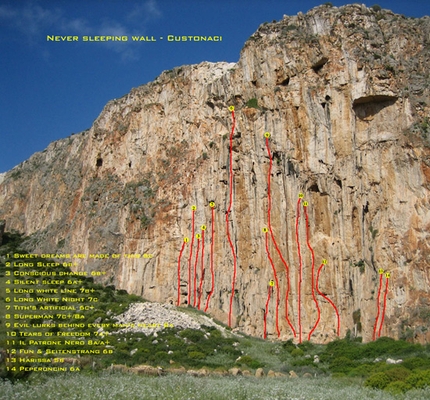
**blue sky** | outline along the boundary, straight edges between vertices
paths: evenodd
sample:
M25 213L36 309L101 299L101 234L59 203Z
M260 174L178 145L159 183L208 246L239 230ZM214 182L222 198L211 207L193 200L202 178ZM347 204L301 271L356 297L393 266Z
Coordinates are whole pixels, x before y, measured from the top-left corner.
M51 142L89 128L109 100L123 96L133 88L153 80L163 71L177 66L205 61L221 61L236 62L245 41L264 21L281 20L284 14L291 15L306 11L325 2L308 0L139 0L43 0L38 1L0 0L0 143L1 147L0 172L6 171L28 158L35 152L43 150ZM430 15L430 0L379 0L378 4L397 13L415 17ZM222 42L190 43L171 43L165 39L170 35L218 35L223 37ZM82 36L117 35L130 37L127 42L104 43L100 42L82 42ZM47 35L78 36L79 42L47 42ZM131 42L131 35L154 36L157 42ZM337 6L353 2L331 1Z

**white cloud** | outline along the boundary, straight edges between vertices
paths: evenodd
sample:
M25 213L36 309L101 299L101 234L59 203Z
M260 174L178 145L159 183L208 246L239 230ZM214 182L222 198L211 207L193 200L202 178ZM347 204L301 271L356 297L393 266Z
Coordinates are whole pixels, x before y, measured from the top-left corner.
M71 20L63 19L60 21L59 28L60 29L62 33L72 33L76 35L88 35L92 33L92 29L89 23L84 19L79 18L81 19L75 19Z
M105 19L95 24L91 22L85 17L73 18L68 17L62 9L57 7L45 8L37 4L31 3L27 3L22 7L0 6L0 23L9 27L9 29L18 31L27 38L30 44L34 44L36 38L47 34L56 35L79 35L77 36L89 35L127 36L130 37L133 33L128 26L118 21ZM145 30L145 26L148 22L161 17L162 14L155 0L147 0L146 2L135 6L126 17L130 25L138 25L135 30L142 32ZM120 42L104 42L99 44L121 55L122 60L129 60L138 58L136 50L132 48L130 43Z
M128 20L135 22L137 21L146 23L153 20L160 18L162 16L162 12L160 10L156 1L154 0L147 0L144 4L136 5L133 9L127 16Z
M58 9L50 10L44 9L38 5L32 4L28 4L23 8L14 8L6 6L0 7L0 20L4 21L5 24L29 37L40 34L45 29L47 29L56 25L61 17L61 13Z
M0 6L0 18L5 19L9 19L13 18L16 14L16 12L9 7L5 6Z
M149 15L149 17L159 17L162 15L160 10L159 9L156 1L154 0L149 0L145 3L145 7L146 11Z

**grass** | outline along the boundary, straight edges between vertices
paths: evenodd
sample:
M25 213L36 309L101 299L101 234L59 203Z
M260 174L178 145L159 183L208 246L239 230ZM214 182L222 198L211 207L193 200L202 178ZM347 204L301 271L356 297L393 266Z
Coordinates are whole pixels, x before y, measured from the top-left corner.
M196 378L185 375L173 375L161 377L148 377L129 374L103 372L90 375L64 374L40 375L30 383L20 382L13 385L9 382L0 382L0 399L14 400L23 399L29 400L68 399L80 400L89 399L96 400L108 398L114 400L154 399L177 400L181 399L244 400L286 399L291 400L323 400L376 399L380 400L403 399L411 399L424 400L430 397L430 389L408 392L407 396L394 396L388 393L363 387L356 381L344 381L330 378L310 379L273 379L267 378L259 379L252 377L206 377Z
M252 98L246 102L246 106L249 108L253 108L260 109L260 107L258 105L258 100L256 98Z

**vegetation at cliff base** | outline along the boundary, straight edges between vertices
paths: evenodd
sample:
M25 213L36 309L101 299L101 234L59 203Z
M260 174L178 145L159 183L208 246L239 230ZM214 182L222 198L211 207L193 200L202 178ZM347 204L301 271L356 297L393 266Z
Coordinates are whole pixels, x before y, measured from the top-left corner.
M47 366L43 363L26 362L26 358L35 354L43 355L51 345L30 346L26 337L20 337L18 327L13 330L24 344L26 351L16 355L20 358L16 370L10 370L4 356L0 361L0 399L30 398L45 399L48 392L68 399L65 382L69 382L69 387L76 388L75 397L79 399L81 387L89 387L90 398L101 398L101 393L117 393L111 398L135 398L133 393L122 397L115 390L113 382L120 382L124 391L130 394L127 383L139 388L145 381L145 391L159 391L161 398L226 398L221 389L230 390L231 398L253 399L276 398L284 390L296 390L298 399L310 398L321 399L374 398L374 393L379 393L377 399L389 399L399 395L405 398L428 398L430 393L430 346L383 337L368 343L362 343L360 338L345 337L323 345L306 341L298 345L291 340L282 342L265 340L233 332L218 321L211 326L201 324L200 329L166 327L160 331L142 332L119 330L112 326L116 316L125 312L132 304L146 300L111 286L103 287L91 277L79 277L79 281L60 285L60 289L83 290L98 299L94 307L81 310L65 319L56 320L54 315L50 331L54 336L60 331L69 331L70 339L81 340L80 334L91 331L82 343L81 349L91 348L100 349L100 355L69 356L68 363L74 362L73 372L30 373L24 367L31 365ZM0 248L0 293L5 293L6 271L19 271L19 267L5 266L5 254L26 253L21 247L23 239L18 233L5 233ZM144 365L160 368L170 376L151 378L133 375L133 367ZM229 374L228 370L235 369L252 376L260 368L264 375L276 373L280 379L221 376ZM7 348L7 321L2 317L0 321L0 349L4 355ZM51 295L46 294L41 298L35 298L34 307L25 314L39 313L40 308L50 304ZM197 320L205 315L202 311L189 307L176 309ZM36 271L71 271L67 266L59 265L55 267L38 267ZM66 324L76 322L75 314L79 315L80 326L70 329L59 328L59 322ZM196 379L183 374L188 370L203 371L206 376ZM88 324L106 324L102 334L88 328ZM5 316L7 304L4 296L0 298L0 315ZM38 332L37 319L28 321L36 327L28 327L27 332ZM20 282L15 288L36 288L28 282ZM327 388L327 395L318 392L322 382ZM47 262L52 260L33 258L33 262ZM355 393L355 397L347 397L346 391ZM175 382L175 390L165 382ZM359 310L352 316L359 321ZM100 342L87 347L90 340ZM56 350L68 347L61 343ZM298 376L298 379L286 379L290 376ZM27 293L31 298L38 295Z

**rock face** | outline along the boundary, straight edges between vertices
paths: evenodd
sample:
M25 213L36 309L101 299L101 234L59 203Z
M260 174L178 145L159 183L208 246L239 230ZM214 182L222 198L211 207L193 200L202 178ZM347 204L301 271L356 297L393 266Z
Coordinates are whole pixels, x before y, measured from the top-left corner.
M263 336L267 301L267 337L286 339L303 340L328 341L337 337L337 318L331 300L339 312L341 338L348 332L369 341L375 334L429 341L430 276L430 175L429 106L430 18L409 19L386 10L376 11L357 4L338 8L325 6L277 22L263 24L247 41L236 64L206 62L164 72L153 82L135 89L122 98L109 102L89 130L53 143L4 175L0 184L0 219L6 219L6 230L15 229L31 236L28 246L38 252L152 254L152 258L109 258L102 263L85 258L74 269L107 271L102 281L154 301L177 303L179 262L179 304L196 303L200 292L201 258L205 268L200 308L204 309L212 289L211 252L213 259L214 289L206 312L248 334ZM206 224L204 254L202 258L202 240L191 240L193 215L195 235ZM287 276L289 321L285 319ZM278 321L276 325L276 304L279 298ZM213 253L211 247L212 225L214 229ZM299 258L297 237L302 251ZM321 265L317 289L315 282Z

